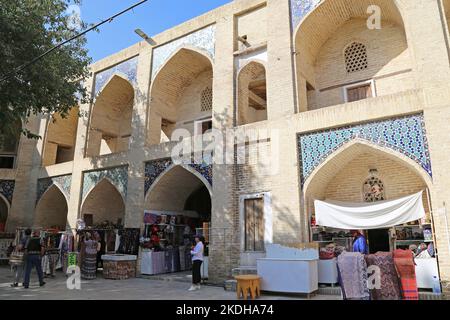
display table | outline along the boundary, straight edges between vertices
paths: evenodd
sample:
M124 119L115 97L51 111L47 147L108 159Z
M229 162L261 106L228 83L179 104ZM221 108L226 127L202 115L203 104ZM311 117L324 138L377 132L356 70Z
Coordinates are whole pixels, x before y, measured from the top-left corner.
M319 260L318 265L318 283L323 284L331 284L333 285L338 283L338 277L337 260L338 259L335 258L328 260Z
M433 277L435 276L439 279L438 267L436 258L430 258L428 259L414 259L416 265L415 269L416 271L417 287L421 289L433 289Z
M103 275L105 279L110 279L121 280L136 277L136 264L137 256L133 255L122 255L117 254L113 255L102 255L103 265Z
M257 259L257 270L258 274L261 278L261 290L266 291L290 293L302 293L309 294L318 290L318 259L286 259L266 258L264 259Z

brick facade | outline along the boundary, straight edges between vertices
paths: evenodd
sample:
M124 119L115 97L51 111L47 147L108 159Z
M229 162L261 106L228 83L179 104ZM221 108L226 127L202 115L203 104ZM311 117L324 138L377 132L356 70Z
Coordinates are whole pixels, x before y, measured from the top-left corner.
M50 128L47 117L34 117L28 124L29 129L40 134L45 140L35 141L21 138L16 169L0 170L0 180L15 180L14 195L6 228L13 230L16 226L31 225L35 218L37 179L71 174L71 197L67 201L67 219L71 228L82 213L83 172L128 165L127 195L121 210L127 227L141 227L142 214L147 205L145 197L145 162L170 157L173 143L164 141L162 132L169 127L193 131L194 121L212 117L214 127L220 129L234 129L240 111L238 73L252 60L264 65L267 90L267 119L239 126L241 130L265 129L272 133L265 141L250 141L247 146L250 155L256 152L256 146L279 151L266 168L252 161L244 165L215 165L213 169L212 204L212 226L217 229L217 245L211 248L210 274L213 279L226 279L241 261L239 201L241 195L270 191L272 207L274 242L292 242L309 241L308 220L312 196L352 201L361 201L360 187L370 169L375 166L384 181L388 198L395 198L428 187L435 226L441 280L450 282L450 249L447 238L448 222L444 208L450 201L448 159L450 151L450 135L446 133L450 119L450 59L448 21L450 14L450 0L323 0L316 7L308 5L308 12L299 12L286 0L237 0L153 37L156 47L144 41L91 65L93 76L86 84L88 90L94 89L95 75L134 57L137 67L116 72L117 81L101 90L94 103L78 106L84 114L78 121L74 143L62 141L68 131ZM387 120L409 114L423 114L433 174L431 179L421 167L381 146L360 145L350 148L339 149L312 180L302 187L297 142L297 135L372 121ZM90 150L99 150L99 140L93 141L96 134L93 125L104 124L101 116L111 116L118 120L131 119L131 127L109 130L106 125L101 129L122 144L113 153L99 156ZM347 73L343 51L353 42L360 42L366 46L368 67L357 72ZM367 80L373 81L376 97L351 103L345 103L345 86ZM381 30L369 30L366 25L367 7L373 4L380 6L383 20ZM54 143L73 148L70 162L41 166L54 163ZM201 112L201 91L211 85L213 111ZM100 113L101 104L110 105L116 114ZM248 44L244 45L238 38L246 35ZM233 142L227 141L228 147L233 149ZM177 49L174 40L182 44ZM159 69L153 70L152 61ZM161 127L164 118L167 126Z

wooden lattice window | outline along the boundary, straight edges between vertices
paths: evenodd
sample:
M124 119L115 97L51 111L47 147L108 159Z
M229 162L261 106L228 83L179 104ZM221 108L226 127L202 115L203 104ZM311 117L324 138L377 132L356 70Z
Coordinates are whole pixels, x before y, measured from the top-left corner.
M386 200L385 194L385 190L383 182L377 177L376 176L372 176L366 180L363 186L364 200L366 202L374 202L379 201Z
M201 94L201 110L202 112L207 111L211 111L212 109L212 97L213 99L212 93L212 89L209 87L208 87L204 89Z
M354 42L348 46L345 50L345 59L346 69L348 73L356 72L362 70L367 69L368 67L367 49L365 45L357 42Z

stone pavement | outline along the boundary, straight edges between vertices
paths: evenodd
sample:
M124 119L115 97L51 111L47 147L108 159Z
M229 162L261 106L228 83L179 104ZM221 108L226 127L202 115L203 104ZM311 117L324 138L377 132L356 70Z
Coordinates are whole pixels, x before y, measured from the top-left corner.
M151 280L142 278L135 278L121 281L103 279L100 272L97 279L89 281L82 280L81 285L81 290L68 290L66 284L66 278L59 270L55 279L46 279L46 285L41 288L38 286L36 273L32 273L30 288L25 290L23 287L11 288L12 274L8 266L0 266L0 300L58 300L62 299L67 300L236 300L236 292L225 291L223 287L203 286L201 290L192 292L188 292L189 284L184 282L174 281ZM283 296L262 294L261 300L304 300L305 296ZM325 300L340 299L336 296L315 295L312 300Z

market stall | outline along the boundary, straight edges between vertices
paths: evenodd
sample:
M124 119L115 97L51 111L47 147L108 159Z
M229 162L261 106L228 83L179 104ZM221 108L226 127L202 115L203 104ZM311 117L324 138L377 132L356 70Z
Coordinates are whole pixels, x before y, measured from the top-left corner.
M208 254L209 234L209 222L198 218L196 214L185 212L183 213L157 212L146 211L144 215L144 225L142 237L140 238L142 248L141 273L147 275L153 275L178 272L191 270L192 266L191 256L190 252L193 244L194 234L203 235L205 238L205 260L203 264L202 273L203 278L207 278L208 274L207 268L208 264L207 258Z
M388 253L406 254L407 259L411 258L415 274L408 275L417 283L416 288L431 289L437 293L441 291L436 284L438 280L438 270L436 256L433 242L432 222L425 212L423 204L423 191L410 196L390 201L381 201L370 203L350 203L335 201L315 201L315 214L311 221L311 228L312 240L320 245L320 283L333 283L335 278L335 268L345 267L351 265L349 261L353 258L352 265L386 264L394 265L394 258L387 258ZM371 231L379 231L386 237L369 238L368 245L371 250L364 256L348 256L353 251L351 230L361 230L367 235ZM357 298L366 298L365 293L360 292ZM347 274L355 276L359 273L355 270ZM325 279L325 267L328 271L329 279ZM341 279L341 285L345 285L345 279ZM368 260L363 264L361 259ZM387 242L380 246L383 241ZM386 248L384 251L379 248Z

